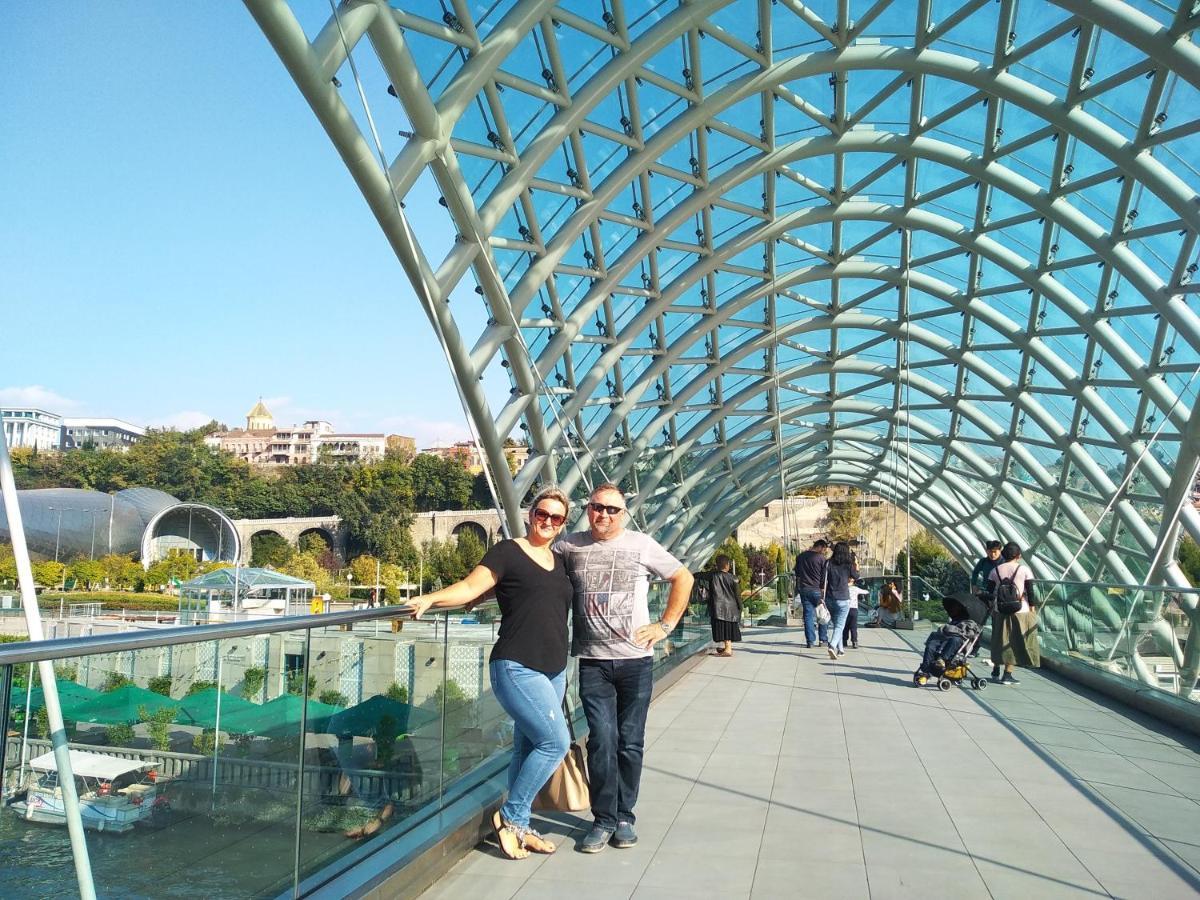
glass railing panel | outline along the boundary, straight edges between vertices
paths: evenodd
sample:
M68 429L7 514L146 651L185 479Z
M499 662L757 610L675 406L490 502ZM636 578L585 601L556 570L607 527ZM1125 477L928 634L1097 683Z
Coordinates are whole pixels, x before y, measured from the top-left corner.
M1112 675L1127 679L1141 689L1159 690L1193 703L1200 698L1195 689L1197 660L1190 660L1186 652L1200 594L1197 590L1162 587L1039 581L1036 586L1040 604L1039 627L1043 655L1090 664Z
M443 711L447 703L457 716L460 709L454 689L446 697L447 651L464 628L486 646L490 645L491 625L460 613L456 616L435 615L420 621L384 619L312 630L309 687L313 715L305 734L305 784L298 836L299 881L318 872L352 866L370 850L411 830L436 812L446 786L448 755L471 769L471 755L457 746L447 755Z
M243 896L277 893L293 885L300 732L279 702L287 690L287 649L281 637L267 637L264 656L245 638L55 659L56 681L73 760L88 849L97 893L104 897ZM53 762L43 693L36 667L26 668L14 681L14 713L5 746L4 788L9 801L0 811L0 871L4 872L6 899L75 893L75 877L57 769Z

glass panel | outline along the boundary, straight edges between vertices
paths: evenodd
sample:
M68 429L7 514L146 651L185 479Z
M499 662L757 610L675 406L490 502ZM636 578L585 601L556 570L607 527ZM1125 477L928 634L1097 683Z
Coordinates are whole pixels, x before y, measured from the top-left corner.
M1200 698L1195 689L1196 674L1185 665L1185 654L1200 591L1180 589L1067 582L1037 582L1038 595L1041 602L1039 627L1043 654L1065 660L1084 662L1141 685L1193 702Z
M100 896L147 897L179 892L194 896L274 895L292 888L300 735L287 669L307 647L303 637L272 635L263 660L246 639L195 642L171 647L169 666L163 667L164 647L55 660L54 667L75 770L95 884ZM4 870L6 899L76 893L75 879L56 766L52 761L44 699L36 667L24 667L14 680L12 730L5 753L4 788L15 802L0 809L0 870Z

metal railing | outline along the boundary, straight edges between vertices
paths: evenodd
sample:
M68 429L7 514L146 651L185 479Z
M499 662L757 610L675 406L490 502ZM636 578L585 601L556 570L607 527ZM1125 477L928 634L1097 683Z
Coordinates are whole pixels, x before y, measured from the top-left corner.
M9 800L39 789L30 765L48 746L34 662L53 661L71 749L140 762L156 771L155 791L170 805L148 817L156 827L136 830L95 853L95 831L86 831L96 888L102 896L158 895L170 889L222 896L294 896L332 882L371 855L450 826L439 813L505 769L513 729L490 689L487 661L495 633L495 603L478 607L467 623L460 611L412 619L409 605L0 645L0 724L5 740L1 783ZM33 897L75 891L71 870L61 866L62 832L27 825L12 807L0 809L0 871L21 871ZM685 619L655 655L656 676L680 664L709 642L708 624ZM651 618L661 615L669 591L663 583L650 586ZM55 846L40 863L28 840L40 833ZM571 709L581 718L575 676L569 675ZM84 804L99 802L83 785ZM157 721L150 705L167 709Z

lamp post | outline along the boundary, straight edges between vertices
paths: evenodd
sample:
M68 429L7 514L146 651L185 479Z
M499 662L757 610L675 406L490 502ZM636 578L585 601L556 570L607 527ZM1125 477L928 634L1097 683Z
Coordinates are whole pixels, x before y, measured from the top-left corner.
M348 571L346 576L347 580L348 590L347 598L350 603L353 609L353 601L351 593L352 587L353 576L352 572Z
M57 564L59 557L61 530L62 514L64 510L63 507L47 506L47 510L52 510L57 512L56 540L54 560Z

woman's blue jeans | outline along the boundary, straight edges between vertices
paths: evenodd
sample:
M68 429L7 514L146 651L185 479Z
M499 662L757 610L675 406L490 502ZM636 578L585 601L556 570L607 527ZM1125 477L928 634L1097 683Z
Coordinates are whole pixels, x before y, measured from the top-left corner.
M827 598L826 603L830 610L832 621L830 627L830 639L829 644L830 648L836 651L842 650L844 646L844 630L849 611L849 599L841 600L833 598Z
M523 829L529 826L531 805L536 795L564 759L570 745L570 738L562 707L565 684L565 670L553 676L528 668L514 661L501 659L492 661L489 667L492 689L501 706L514 722L513 752L508 775L509 796L501 809L502 819Z

